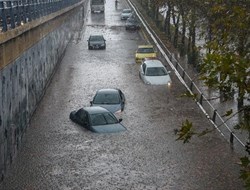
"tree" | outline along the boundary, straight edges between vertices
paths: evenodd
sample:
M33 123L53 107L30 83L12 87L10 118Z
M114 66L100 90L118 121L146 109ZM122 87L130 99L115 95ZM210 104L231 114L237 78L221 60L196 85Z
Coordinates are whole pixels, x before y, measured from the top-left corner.
M249 7L242 3L230 3L226 2L216 4L210 8L210 13L209 17L210 25L210 38L206 45L209 50L202 65L201 79L210 87L214 87L220 89L226 96L232 94L236 89L238 92L238 107L240 108L244 106L244 97L250 93L249 77L250 75L250 56L249 52L250 44L250 22Z

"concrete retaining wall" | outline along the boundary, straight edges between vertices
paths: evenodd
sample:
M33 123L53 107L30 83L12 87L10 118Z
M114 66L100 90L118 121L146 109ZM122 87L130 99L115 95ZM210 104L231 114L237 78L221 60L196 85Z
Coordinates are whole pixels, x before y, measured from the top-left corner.
M29 124L31 117L43 95L53 73L63 54L75 31L79 29L83 23L84 14L83 13L87 6L87 1L84 1L66 11L62 11L59 15L45 19L45 22L37 21L41 23L40 25L35 22L34 26L27 29L15 36L7 40L0 34L0 119L0 182L2 181L7 170L16 155L16 153L21 145L22 139Z

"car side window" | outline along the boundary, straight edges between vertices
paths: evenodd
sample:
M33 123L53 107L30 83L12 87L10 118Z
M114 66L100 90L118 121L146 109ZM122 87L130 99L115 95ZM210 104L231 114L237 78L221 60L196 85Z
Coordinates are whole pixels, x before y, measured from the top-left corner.
M103 115L101 114L92 114L91 117L91 121L93 126L102 125L106 125L107 123Z
M142 66L143 67L143 71L145 74L146 68L146 64L144 62Z
M113 124L117 123L117 119L112 115L108 113L109 114L106 114L104 115L107 122L107 124Z

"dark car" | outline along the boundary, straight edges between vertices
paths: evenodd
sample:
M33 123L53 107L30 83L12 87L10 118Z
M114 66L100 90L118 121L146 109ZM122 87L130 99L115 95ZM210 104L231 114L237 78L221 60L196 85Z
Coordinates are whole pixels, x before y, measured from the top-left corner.
M79 109L80 110L72 111L70 114L70 119L74 122L80 125L93 132L102 133L111 133L124 131L127 129L120 123L123 119L117 119L111 112L104 108L96 106L97 107L87 107Z
M111 112L116 114L121 112L124 110L125 102L125 97L123 92L119 89L113 89L107 88L109 89L101 89L97 91L93 99L94 100L90 102L91 104L91 106L100 106L105 108Z
M126 30L135 30L140 29L140 24L139 20L135 17L132 16L130 17L126 20L125 27Z
M104 37L102 36L104 35L91 35L88 40L88 48L89 50L96 49L106 49L106 41Z

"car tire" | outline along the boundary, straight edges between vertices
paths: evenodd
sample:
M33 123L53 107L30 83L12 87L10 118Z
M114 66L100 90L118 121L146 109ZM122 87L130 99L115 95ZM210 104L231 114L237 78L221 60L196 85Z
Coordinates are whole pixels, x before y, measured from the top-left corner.
M93 50L92 49L89 45L88 48L89 50Z

